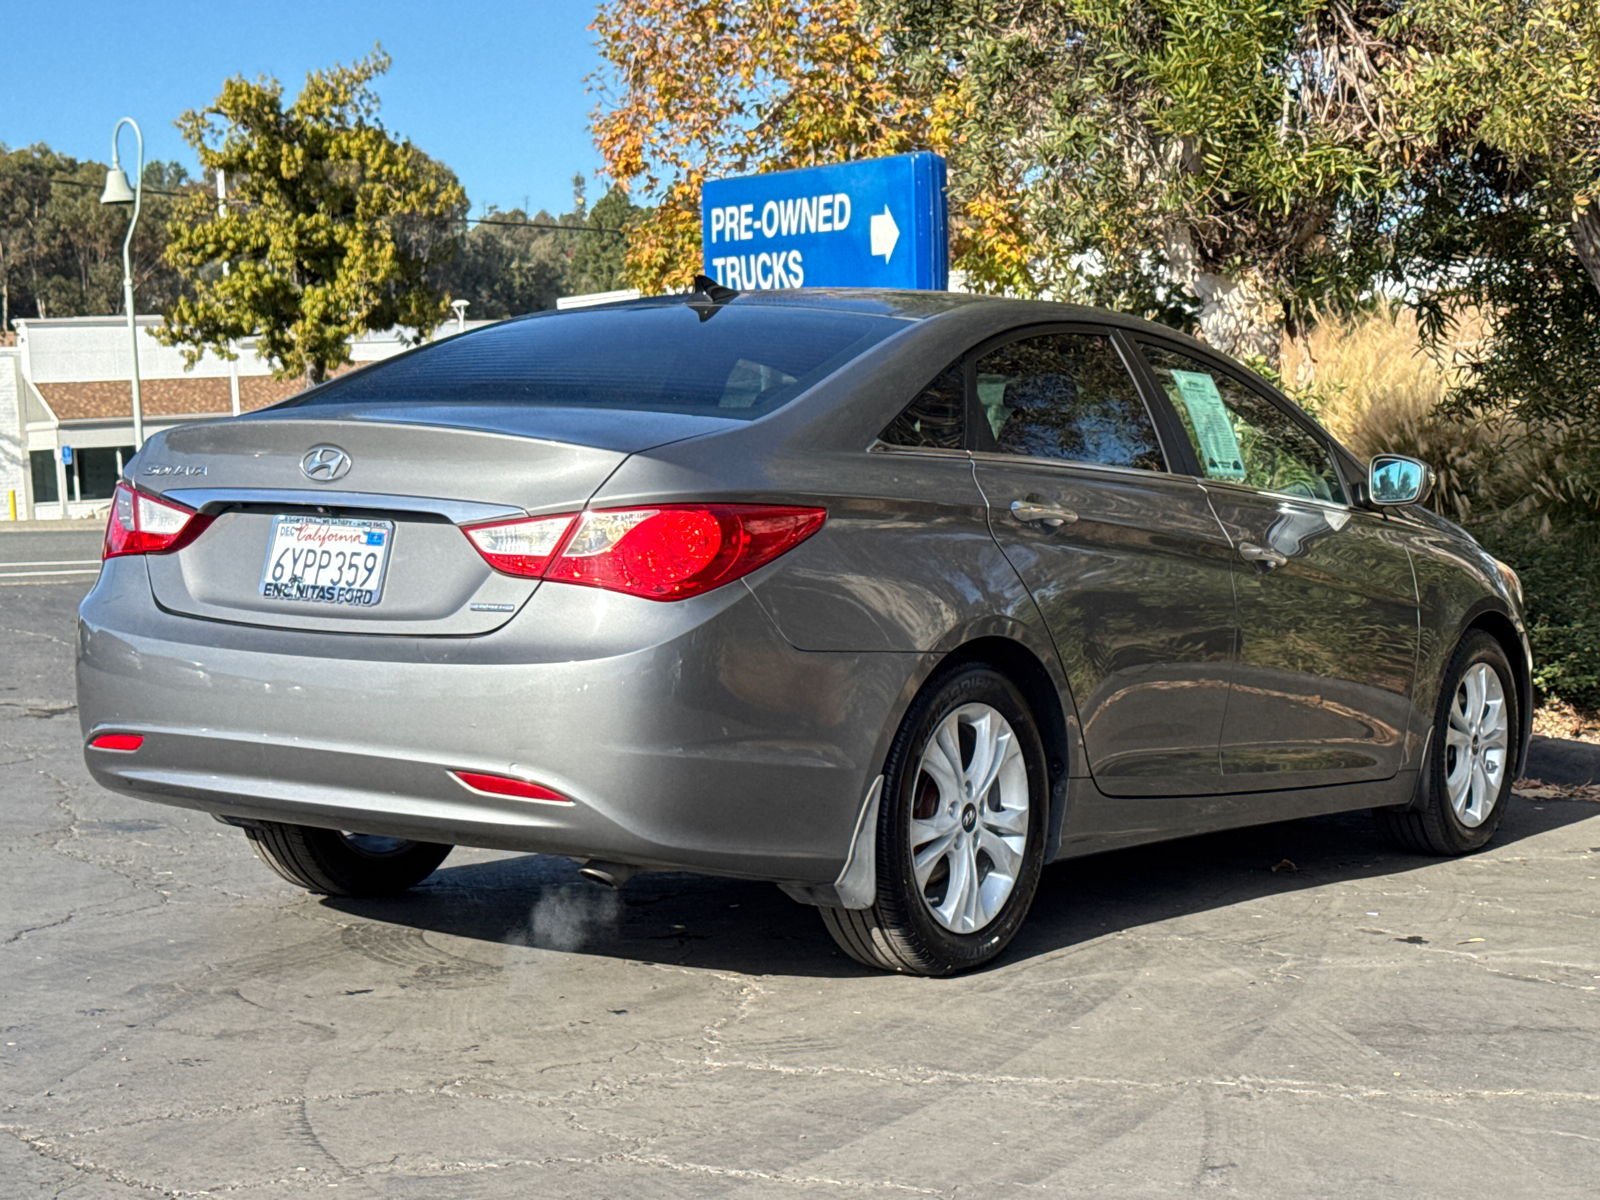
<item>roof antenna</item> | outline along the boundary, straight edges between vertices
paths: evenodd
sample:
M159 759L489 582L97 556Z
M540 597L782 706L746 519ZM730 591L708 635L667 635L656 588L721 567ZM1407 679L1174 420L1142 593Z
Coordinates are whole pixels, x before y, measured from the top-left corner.
M702 321L713 315L715 307L725 304L739 295L737 290L718 284L714 279L703 274L696 274L692 286L692 297L689 302L690 306L697 308Z

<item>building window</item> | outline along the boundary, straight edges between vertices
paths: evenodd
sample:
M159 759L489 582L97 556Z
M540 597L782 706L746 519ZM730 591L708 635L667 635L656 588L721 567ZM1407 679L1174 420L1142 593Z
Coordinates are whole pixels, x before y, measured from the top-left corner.
M111 499L124 462L133 456L133 446L124 447L105 447L83 448L75 450L72 468L74 498L86 501Z
M30 462L34 503L39 504L57 503L60 499L57 487L57 478L54 452L47 450L30 451Z

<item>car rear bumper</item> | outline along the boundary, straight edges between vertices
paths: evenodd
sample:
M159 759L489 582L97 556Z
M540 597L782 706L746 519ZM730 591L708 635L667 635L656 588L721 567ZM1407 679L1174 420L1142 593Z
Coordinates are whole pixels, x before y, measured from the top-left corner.
M275 630L179 616L155 606L142 560L112 559L80 610L77 676L86 761L97 782L116 791L238 819L279 821L440 842L608 859L640 866L809 883L830 883L845 863L858 816L911 685L928 667L924 655L810 653L792 649L741 583L689 601L664 604L578 587L546 584L504 628L480 637L406 638ZM459 783L452 769L526 778L572 799L568 804L485 795ZM89 740L108 731L141 734L144 743L132 753L90 749Z

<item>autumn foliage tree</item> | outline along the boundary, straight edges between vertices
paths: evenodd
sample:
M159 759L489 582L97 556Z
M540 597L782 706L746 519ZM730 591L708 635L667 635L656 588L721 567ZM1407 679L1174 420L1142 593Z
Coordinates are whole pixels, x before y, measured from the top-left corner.
M707 178L801 167L928 148L932 134L930 109L914 95L908 79L885 55L886 44L879 30L863 24L858 0L822 0L802 6L787 0L612 0L601 7L593 26L606 67L594 79L602 99L592 115L596 140L611 180L654 207L634 216L625 265L630 283L648 292L682 289L702 267L699 209L701 185Z
M896 55L922 87L956 92L963 121L952 143L952 176L1011 180L1031 256L1026 286L1196 325L1209 343L1243 357L1274 358L1285 325L1305 320L1316 305L1353 298L1371 283L1384 263L1375 201L1394 181L1365 134L1323 117L1349 94L1334 38L1320 27L1327 0L874 0L874 11L894 32Z
M1446 337L1449 314L1470 308L1489 317L1493 336L1469 394L1477 404L1600 414L1600 72L1600 6L1592 0L834 0L809 8L772 0L611 0L594 25L608 66L594 128L614 179L659 204L629 246L629 272L645 288L685 283L699 261L698 195L703 178L922 148L949 158L952 262L976 288L1089 301L1191 327L1224 352L1273 361L1283 336L1308 328L1320 313L1366 302L1381 291L1405 291L1435 337Z
M434 330L449 314L446 295L434 281L435 269L454 249L456 232L467 198L453 173L408 142L395 139L378 120L379 101L370 84L391 62L380 50L350 66L310 72L298 97L287 106L277 80L230 79L209 108L185 113L178 125L208 172L225 171L231 201L225 215L216 215L214 197L190 197L171 226L167 257L194 290L174 303L158 336L196 361L207 348L231 357L230 342L252 337L280 378L303 376L308 386L320 382L331 369L349 360L348 339L369 331L404 326L420 337Z
M1506 401L1517 388L1578 402L1576 380L1593 381L1596 303L1600 296L1600 6L1592 0L866 0L871 18L892 32L892 60L949 113L952 189L990 178L1009 184L1029 261L1017 289L1051 291L1188 324L1223 351L1272 359L1283 333L1306 327L1320 311L1360 302L1380 286L1407 290L1439 333L1449 312L1470 306L1493 313L1498 337L1478 397ZM1539 333L1559 313L1559 339Z

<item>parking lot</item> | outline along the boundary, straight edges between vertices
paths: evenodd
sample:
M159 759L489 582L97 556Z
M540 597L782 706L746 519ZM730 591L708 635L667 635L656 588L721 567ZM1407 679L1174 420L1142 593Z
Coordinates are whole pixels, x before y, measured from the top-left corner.
M1488 852L1449 862L1394 853L1362 815L1301 821L1051 866L1026 929L996 967L946 982L869 974L836 952L816 916L765 884L643 874L618 895L581 881L569 861L462 849L422 888L396 901L324 901L295 890L257 862L241 834L203 815L111 795L92 785L82 765L71 675L73 612L92 575L29 575L95 559L98 532L0 534L0 848L0 1193L7 1197L184 1195L421 1197L1162 1196L1208 1191L1247 1196L1594 1196L1600 1164L1600 805L1521 799Z

